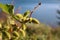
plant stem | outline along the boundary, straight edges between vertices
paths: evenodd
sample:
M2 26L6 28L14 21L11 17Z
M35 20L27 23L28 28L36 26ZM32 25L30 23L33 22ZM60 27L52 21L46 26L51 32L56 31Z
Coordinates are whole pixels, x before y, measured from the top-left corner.
M37 3L39 4L35 7L34 8L31 12L30 17L31 17L33 12L36 11L41 4L42 3Z

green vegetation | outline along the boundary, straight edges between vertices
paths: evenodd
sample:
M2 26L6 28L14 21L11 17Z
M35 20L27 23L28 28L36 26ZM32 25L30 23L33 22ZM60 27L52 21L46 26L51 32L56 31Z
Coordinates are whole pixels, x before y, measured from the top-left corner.
M24 13L25 14L19 14L21 13L14 14L14 6L13 5L3 4L0 3L0 7L2 10L3 14L6 14L7 19L6 17L7 20L0 21L0 40L60 40L60 27L54 28L51 27L47 25L41 23L36 19L31 17L31 12L29 10Z
M57 10L57 15L58 13L57 19L60 20L60 10ZM60 26L60 21L58 21L58 26Z
M0 3L0 8L3 10L1 11L8 15L5 16L7 16L7 20L4 22L0 22L1 27L0 28L1 29L0 33L2 33L1 36L2 36L2 40L17 40L21 37L19 35L21 34L23 39L24 37L25 39L26 34L26 30L27 28L26 23L32 23L39 24L39 21L36 19L28 16L32 13L29 11L29 10L24 13L25 14L19 14L21 13L14 14L14 6L13 5L3 4ZM17 26L17 22L19 22L19 25L21 25L21 26ZM3 21L4 21L4 20L3 19Z

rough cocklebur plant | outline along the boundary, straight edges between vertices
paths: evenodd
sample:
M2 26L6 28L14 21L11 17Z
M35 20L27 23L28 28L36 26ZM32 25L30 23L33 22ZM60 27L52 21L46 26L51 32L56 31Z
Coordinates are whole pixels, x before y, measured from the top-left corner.
M2 22L0 23L0 33L3 33L0 36L2 37L2 40L18 40L21 37L20 34L22 34L22 38L26 36L26 28L27 28L26 23L35 23L35 24L39 24L39 21L36 19L31 17L32 14L30 10L26 11L24 14L20 14L20 13L14 14L14 6L13 5L9 5L9 4L2 4L0 3L0 7L2 9L2 12L5 12L7 15L6 15L7 16L7 20L5 22L2 23ZM17 24L17 22L19 22L21 26L18 26L16 25ZM18 21L16 22L16 21Z
M20 28L22 27L23 28L19 30L24 31L26 30L26 24L27 22L32 23L30 22L38 24L40 22L36 19L35 18L31 18L29 17L30 11L29 10L27 11L22 15L20 14L16 14L16 17L20 20L22 24ZM25 36L24 32L23 35Z

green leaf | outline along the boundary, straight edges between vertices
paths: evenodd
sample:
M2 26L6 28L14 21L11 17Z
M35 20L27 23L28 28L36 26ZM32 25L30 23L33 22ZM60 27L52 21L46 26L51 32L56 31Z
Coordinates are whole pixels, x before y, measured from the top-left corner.
M5 4L1 4L0 2L0 7L2 10L4 12L8 14L13 14L14 12L14 6L13 5Z
M30 14L31 13L30 10L27 10L24 14L23 16L26 17L28 17Z
M30 22L37 24L39 24L39 21L38 20L34 18L30 18Z

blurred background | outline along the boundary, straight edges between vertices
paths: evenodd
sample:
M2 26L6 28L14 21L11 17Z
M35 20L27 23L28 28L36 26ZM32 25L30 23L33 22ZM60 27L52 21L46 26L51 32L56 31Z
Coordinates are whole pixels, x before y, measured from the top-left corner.
M28 10L33 10L35 6L37 6L40 1L42 3L40 7L41 8L37 8L39 9L35 11L32 15L32 17L36 18L42 23L47 24L45 25L49 25L53 27L59 26L57 24L58 21L60 21L57 17L58 16L60 16L60 15L56 13L59 13L56 11L60 9L60 0L14 0L14 2L15 10L19 8L17 7L21 7L22 8L18 11L21 13L23 13ZM0 0L0 3L9 4L11 4L12 0Z

